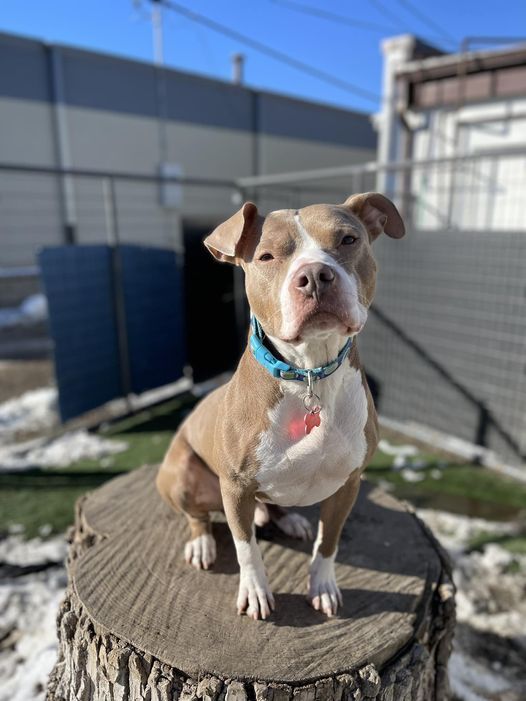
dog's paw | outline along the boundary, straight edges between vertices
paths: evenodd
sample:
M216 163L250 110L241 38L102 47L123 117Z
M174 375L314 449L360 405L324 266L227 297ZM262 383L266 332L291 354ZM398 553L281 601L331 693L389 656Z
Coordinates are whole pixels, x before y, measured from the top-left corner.
M275 519L274 521L277 527L287 535L291 537L303 540L313 540L313 535L311 525L309 521L299 513L291 512L283 515Z
M266 619L274 609L274 598L271 592L264 572L259 572L254 568L241 568L240 575L240 582L237 603L237 611L239 615L244 613L255 620L261 619Z
M265 504L260 502L256 502L255 508L254 519L254 524L259 527L263 527L269 522L270 518L268 509Z
M336 583L333 557L325 558L317 553L311 563L309 574L309 587L308 599L313 608L322 612L331 617L337 613L338 605L342 606L343 602L341 593Z
M266 619L274 608L274 599L269 587L261 554L253 533L249 541L234 539L240 570L240 580L237 601L237 611L239 615L245 613L255 620L259 618Z
M185 561L197 569L208 569L214 564L216 557L216 545L214 537L210 534L203 534L187 542L185 546Z

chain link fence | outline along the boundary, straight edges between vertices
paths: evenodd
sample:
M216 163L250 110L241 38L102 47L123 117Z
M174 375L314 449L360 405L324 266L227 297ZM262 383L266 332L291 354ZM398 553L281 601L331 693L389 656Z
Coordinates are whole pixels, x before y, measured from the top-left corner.
M189 359L184 374L189 380L194 369L199 380L216 374L234 363L239 350L235 319L237 299L233 294L233 272L213 265L200 240L220 218L228 218L239 199L238 187L233 181L162 174L157 177L133 173L118 173L0 164L0 380L11 377L9 391L0 397L0 402L50 380L52 359L58 385L81 388L85 402L65 401L65 391L58 394L63 418L70 418L81 405L86 409L94 403L88 398L120 395L132 399L152 373L164 378L180 373L181 357ZM208 272L206 279L217 288L209 304L214 308L213 323L219 325L223 317L232 342L225 344L225 358L218 358L218 366L186 349L199 349L202 344L196 336L200 329L192 317L202 318L206 301L200 283L203 265ZM173 364L173 373L154 367L155 363ZM28 367L35 369L33 382L28 381ZM188 331L193 332L192 343L187 343ZM48 317L43 293L47 293ZM170 348L172 363L166 355Z
M219 366L205 370L206 354L194 359L200 380L233 364L244 341L246 310L242 297L242 285L229 266L218 266L208 259L200 241L213 225L230 215L243 199L253 199L263 213L280 208L297 208L316 202L343 202L350 193L380 189L397 203L406 221L408 235L400 241L380 240L374 245L380 269L376 301L359 343L366 369L376 385L379 409L384 416L407 423L421 424L491 449L511 464L524 464L526 452L526 224L522 205L526 183L526 152L514 151L379 166L375 163L307 172L245 178L235 182L211 180L12 167L0 166L0 308L12 307L39 286L35 256L42 247L65 244L138 244L184 252L186 311L193 319L186 343L200 352L203 313L223 339L232 337ZM0 357L39 346L24 327L20 330L1 328ZM41 323L42 353L50 353L51 346Z
M374 244L379 267L378 289L370 317L359 343L366 369L374 382L380 414L408 425L423 425L495 451L501 459L518 466L526 462L526 220L523 203L526 186L526 151L483 153L463 158L445 158L380 166L374 163L353 167L243 179L246 194L266 210L282 207L298 208L310 202L342 202L352 192L380 190L396 202L406 221L407 236L398 242L385 237Z

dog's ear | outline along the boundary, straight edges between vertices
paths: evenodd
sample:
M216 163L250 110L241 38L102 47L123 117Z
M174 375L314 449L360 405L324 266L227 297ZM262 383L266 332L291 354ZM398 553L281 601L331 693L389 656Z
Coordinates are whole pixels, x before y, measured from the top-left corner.
M374 241L380 234L385 232L389 236L396 239L401 238L405 235L405 227L402 219L397 209L391 200L379 193L372 192L353 195L348 198L343 206L349 208L364 224L369 234L371 241Z
M237 259L241 258L244 246L246 244L249 232L254 228L258 218L258 211L256 205L251 202L245 202L241 209L226 221L218 226L203 242L210 252L217 260L237 264Z

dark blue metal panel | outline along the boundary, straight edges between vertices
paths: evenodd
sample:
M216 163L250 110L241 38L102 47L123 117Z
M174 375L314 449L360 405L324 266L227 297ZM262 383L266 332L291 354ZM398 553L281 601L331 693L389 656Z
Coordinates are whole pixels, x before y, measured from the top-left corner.
M123 279L124 301L130 363L131 388L134 393L139 393L174 381L182 377L186 353L183 312L182 260L173 251L135 246L123 245L120 249Z
M67 420L125 394L122 378L130 375L130 391L137 394L182 378L186 354L183 314L182 262L173 251L126 245L119 247L120 266L114 267L113 250L107 246L70 246L46 248L39 255L42 278L49 305L50 328L54 343L55 369L59 395L59 407L62 420ZM115 296L115 289L122 290L129 373L126 368L126 349L119 348ZM120 271L119 278L115 278L116 270Z
M121 395L119 361L112 287L111 252L107 246L63 246L44 249L39 256L42 277L49 306L50 328L54 343L55 366L56 378L59 391L59 407L62 420L66 420L87 411Z

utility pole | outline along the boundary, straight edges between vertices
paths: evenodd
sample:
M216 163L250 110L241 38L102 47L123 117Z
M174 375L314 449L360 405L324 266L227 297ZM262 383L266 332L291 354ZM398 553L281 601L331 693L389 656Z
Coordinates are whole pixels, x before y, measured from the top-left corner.
M151 16L153 36L154 62L158 65L164 65L164 49L163 28L162 5L161 0L151 0Z
M152 25L152 33L153 45L154 63L157 65L164 65L164 46L162 5L163 4L162 0L148 0L151 4L150 20ZM132 0L134 8L142 13L143 7L143 0Z

